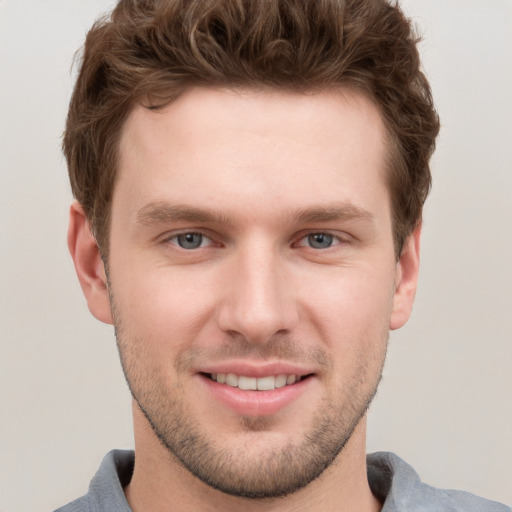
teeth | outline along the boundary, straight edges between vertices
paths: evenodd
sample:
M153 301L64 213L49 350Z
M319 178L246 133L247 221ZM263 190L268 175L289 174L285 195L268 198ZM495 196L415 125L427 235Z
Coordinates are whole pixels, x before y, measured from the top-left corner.
M273 376L269 376L267 377L259 378L256 383L257 385L257 389L260 390L271 390L275 389L275 377Z
M226 375L226 381L225 383L229 386L234 387L238 387L238 379L237 375L229 373L229 374Z
M210 377L218 383L225 384L232 387L237 387L242 390L270 390L282 388L287 385L291 385L300 381L300 376L294 375L288 375L282 374L274 376L268 376L257 378L239 375L231 373L225 374L219 373L217 374L211 374Z
M286 384L291 385L289 384L294 384L296 381L296 376L294 375L289 375L286 379Z
M238 388L242 390L256 390L257 388L257 379L243 376L239 376L238 379Z
M277 375L275 379L275 388L281 388L285 386L286 386L287 380L287 376L285 375Z

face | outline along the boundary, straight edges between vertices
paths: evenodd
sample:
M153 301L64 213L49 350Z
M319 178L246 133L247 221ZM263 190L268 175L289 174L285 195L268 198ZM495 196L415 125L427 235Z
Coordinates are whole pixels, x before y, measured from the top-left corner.
M389 194L386 186L385 131L379 113L368 100L350 93L328 92L312 95L279 92L194 89L158 113L137 106L130 116L123 131L119 173L112 205L108 286L122 363L132 394L154 432L173 458L206 483L224 492L247 497L279 496L297 490L316 478L335 460L364 415L380 379L389 329L404 324L413 294L402 291L411 273L394 255ZM106 305L88 304L97 317L107 319Z

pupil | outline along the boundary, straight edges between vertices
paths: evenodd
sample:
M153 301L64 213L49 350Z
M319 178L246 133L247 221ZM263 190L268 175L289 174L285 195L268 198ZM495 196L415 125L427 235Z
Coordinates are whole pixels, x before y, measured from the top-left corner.
M187 233L178 235L177 240L180 247L187 249L194 249L200 247L202 243L202 235L199 233Z
M319 233L310 235L308 236L311 247L320 249L329 248L332 244L333 238L331 235L323 233Z

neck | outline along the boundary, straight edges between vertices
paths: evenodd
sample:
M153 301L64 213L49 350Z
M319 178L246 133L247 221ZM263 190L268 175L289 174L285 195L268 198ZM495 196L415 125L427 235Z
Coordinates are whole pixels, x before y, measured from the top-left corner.
M379 512L382 506L371 492L367 479L366 464L366 416L361 420L347 444L331 466L326 469L318 478L301 490L282 498L258 500L237 497L225 494L206 485L186 470L176 458L166 450L154 434L146 419L134 403L134 424L136 460L131 482L125 489L126 498L133 512L169 512L173 511L190 512L200 510L206 512L235 512L241 510L249 512L269 511L276 512L309 512L344 511Z

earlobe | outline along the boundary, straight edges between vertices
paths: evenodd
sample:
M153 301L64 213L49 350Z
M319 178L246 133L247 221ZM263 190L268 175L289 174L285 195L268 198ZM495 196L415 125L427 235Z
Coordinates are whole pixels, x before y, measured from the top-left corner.
M108 324L113 324L109 296L106 281L106 274L104 266L96 240L91 231L89 223L80 204L76 202L71 205L67 240L69 250L73 260L78 277L90 311L99 320Z
M407 322L412 312L413 305L417 287L420 255L420 244L421 226L418 226L407 239L404 244L399 260L396 265L395 290L393 300L393 308L390 321L390 329L393 330L400 328Z

